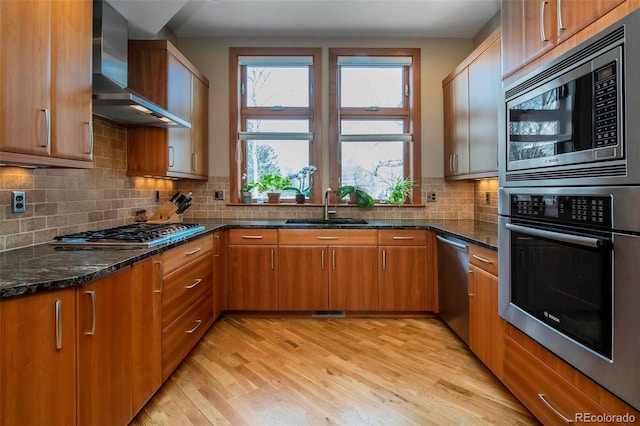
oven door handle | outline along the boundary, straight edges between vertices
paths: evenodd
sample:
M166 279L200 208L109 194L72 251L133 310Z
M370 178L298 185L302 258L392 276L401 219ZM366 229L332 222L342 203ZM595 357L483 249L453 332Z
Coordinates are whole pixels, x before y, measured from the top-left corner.
M599 249L607 247L610 241L606 239L594 238L562 233L521 226L507 223L505 225L507 229L525 234L549 239L557 241L589 247Z

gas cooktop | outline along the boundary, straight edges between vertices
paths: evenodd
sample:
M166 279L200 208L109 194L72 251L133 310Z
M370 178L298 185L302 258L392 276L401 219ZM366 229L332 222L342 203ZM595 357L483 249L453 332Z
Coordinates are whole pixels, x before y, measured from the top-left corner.
M116 246L139 247L153 247L161 244L173 242L183 239L196 233L204 230L204 226L196 224L172 223L151 224L147 223L137 223L133 224L97 231L88 231L59 236L55 237L54 244L59 245Z

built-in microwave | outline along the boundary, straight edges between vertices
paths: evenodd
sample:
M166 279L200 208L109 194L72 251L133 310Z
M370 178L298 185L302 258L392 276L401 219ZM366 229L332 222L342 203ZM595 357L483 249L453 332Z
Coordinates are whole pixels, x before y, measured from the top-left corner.
M506 87L504 91L505 101L500 116L502 127L499 174L502 186L583 186L640 184L640 84L637 78L640 72L640 13L635 12L536 71Z

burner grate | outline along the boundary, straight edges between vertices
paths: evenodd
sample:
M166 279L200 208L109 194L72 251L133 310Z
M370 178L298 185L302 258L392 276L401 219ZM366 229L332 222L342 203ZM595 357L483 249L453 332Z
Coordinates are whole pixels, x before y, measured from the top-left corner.
M109 229L94 231L87 231L69 234L55 237L56 242L62 244L95 245L125 245L144 246L149 247L168 242L173 242L194 234L204 229L204 226L196 224L172 223L153 224L143 223L138 223Z

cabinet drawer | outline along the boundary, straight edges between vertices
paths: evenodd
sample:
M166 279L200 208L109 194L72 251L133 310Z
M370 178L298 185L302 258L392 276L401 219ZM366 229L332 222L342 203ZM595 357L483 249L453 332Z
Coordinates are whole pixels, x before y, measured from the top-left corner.
M200 299L163 331L162 336L162 360L163 380L165 380L191 350L209 328L213 322L213 293L210 291L203 295Z
M163 271L163 275L166 276L177 269L196 259L211 253L213 248L213 237L209 235L184 244L162 253Z
M201 257L200 259L174 271L163 279L162 302L162 327L163 329L169 325L196 300L208 291L212 291L212 261L211 257Z
M279 230L279 241L281 245L377 245L377 230L355 230L315 229L311 230L305 229L292 229L282 230Z
M232 229L229 234L229 244L234 245L270 245L277 244L278 240L278 229Z
M498 276L498 252L493 250L472 244L469 244L469 263L495 276Z
M378 245L393 246L399 245L406 246L422 246L427 245L427 230L378 230Z
M545 425L566 424L561 416L573 421L577 413L607 413L602 407L576 387L565 379L511 338L505 335L505 347L504 380L505 384L524 405Z

